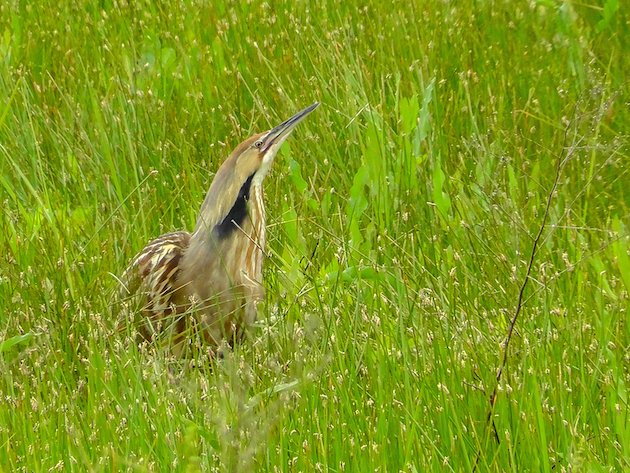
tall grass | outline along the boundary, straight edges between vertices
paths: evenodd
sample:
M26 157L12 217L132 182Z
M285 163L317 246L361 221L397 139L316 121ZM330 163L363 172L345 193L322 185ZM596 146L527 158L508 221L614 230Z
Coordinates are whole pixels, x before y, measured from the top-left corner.
M10 0L0 4L0 168L1 227L0 284L0 470L275 471L612 471L630 469L630 335L629 176L628 165L630 16L619 2L367 2L316 5L309 2L24 2ZM270 240L265 272L266 300L247 341L220 362L172 360L160 352L142 350L115 332L117 276L147 240L169 230L190 228L214 172L233 147L252 132L269 128L317 99L323 104L285 145L266 184ZM504 341L559 162L568 151L534 260L490 422L486 421Z

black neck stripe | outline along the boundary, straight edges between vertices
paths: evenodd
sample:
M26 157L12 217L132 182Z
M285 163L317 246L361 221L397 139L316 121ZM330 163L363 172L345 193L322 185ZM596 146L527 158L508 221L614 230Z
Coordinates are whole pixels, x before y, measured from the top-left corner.
M243 222L247 216L247 203L250 197L250 193L252 181L254 174L252 174L246 180L239 191L238 195L235 202L230 210L223 220L214 227L213 231L219 239L223 239L228 237L236 230L238 226L242 226Z

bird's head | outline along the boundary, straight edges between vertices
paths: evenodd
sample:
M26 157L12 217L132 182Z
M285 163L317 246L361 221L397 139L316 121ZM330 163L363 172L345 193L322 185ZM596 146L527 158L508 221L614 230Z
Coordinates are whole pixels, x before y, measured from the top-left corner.
M240 175L246 179L253 175L252 185L260 185L267 174L273 162L275 157L281 146L299 123L316 108L320 104L317 102L297 113L287 120L268 131L256 134L250 137L243 142L235 149L230 157L224 164L222 168L228 165L228 161L234 161L234 167Z
M201 225L213 227L224 221L232 211L235 205L239 204L239 199L243 200L243 204L249 199L250 188L260 186L268 172L280 147L299 123L320 104L316 102L270 130L266 132L255 134L238 145L218 170L207 194L200 213L197 228Z

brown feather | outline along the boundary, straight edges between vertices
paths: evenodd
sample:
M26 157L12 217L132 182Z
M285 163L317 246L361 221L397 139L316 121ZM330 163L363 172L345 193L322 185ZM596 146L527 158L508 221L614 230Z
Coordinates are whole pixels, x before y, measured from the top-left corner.
M143 319L139 326L139 333L147 340L151 340L155 334L177 320L173 320L173 316L178 313L175 297L177 287L175 282L180 271L180 261L190 242L191 237L189 233L181 231L163 235L150 242L134 259L121 278L123 285L120 293L133 301L132 310L143 315Z

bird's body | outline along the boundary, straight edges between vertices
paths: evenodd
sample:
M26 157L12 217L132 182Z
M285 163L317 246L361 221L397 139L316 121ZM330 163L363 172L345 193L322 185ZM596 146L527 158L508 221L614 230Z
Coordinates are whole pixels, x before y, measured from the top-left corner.
M315 104L268 132L252 136L239 145L219 168L202 205L194 232L176 232L163 235L149 243L134 259L123 275L124 293L138 296L140 320L139 332L149 341L157 334L166 331L177 352L181 352L184 343L195 339L194 334L212 349L218 348L222 342L232 343L242 336L243 329L255 321L257 303L263 298L262 269L266 239L265 212L262 183L280 146L297 124L319 104Z

